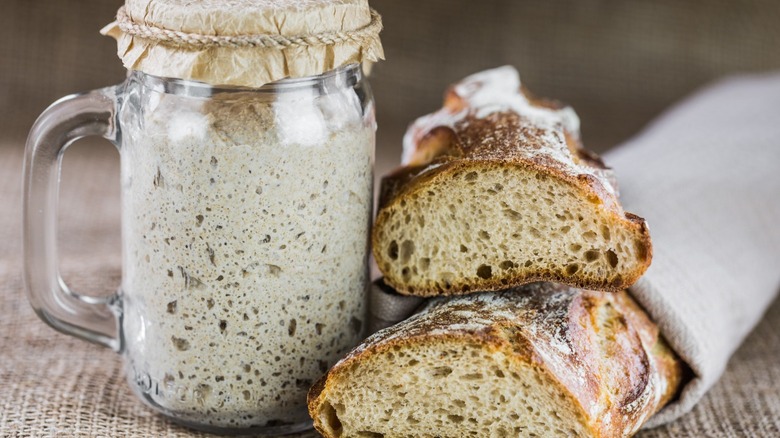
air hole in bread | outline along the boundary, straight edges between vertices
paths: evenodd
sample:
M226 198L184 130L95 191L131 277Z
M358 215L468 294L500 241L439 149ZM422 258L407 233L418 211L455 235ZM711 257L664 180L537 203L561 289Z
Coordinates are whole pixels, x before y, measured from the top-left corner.
M464 417L463 416L451 414L446 417L451 421L456 423L460 423L464 421Z
M410 267L404 267L402 270L402 276L404 280L405 281L409 281L411 278L411 272L409 268Z
M461 377L462 380L482 380L484 376L480 373L469 373L471 374L466 374Z
M359 437L372 438L384 438L384 434L368 431L358 431L357 433Z
M449 272L445 272L441 274L441 285L444 289L448 290L452 288L452 284L455 280L455 275Z
M579 244L574 243L576 244L570 244L569 248L572 252L576 252L578 253L582 248L583 247Z
M464 245L461 244L460 247L460 252L464 253L467 252L468 252L468 248Z
M477 270L477 276L484 279L488 279L492 277L492 270L491 266L487 265L481 265Z
M343 431L343 427L341 422L339 419L337 411L331 404L326 401L323 404L320 416L321 421L333 436L337 437L341 437Z
M584 253L584 260L589 263L591 263L599 259L600 255L600 252L596 250L589 250Z
M522 219L522 215L516 211L511 209L503 209L503 214L508 218L512 220L520 220Z
M430 263L430 258L420 258L419 263L420 268L421 270L426 271L429 269Z
M616 253L612 250L607 250L606 255L607 259L611 267L613 268L617 267L618 263L618 257Z
M570 276L576 274L579 270L580 267L579 264L570 264L565 268L566 275Z
M508 260L504 260L506 261L502 261L499 265L500 268L506 270L513 268L516 266L513 261Z
M605 225L602 225L601 228L602 237L603 237L605 241L610 241L610 239L611 237L609 228Z
M597 239L597 234L593 231L587 231L582 234L582 236L583 238L588 241L591 242L595 241L596 237Z
M445 377L449 375L453 372L452 368L445 366L441 366L433 369L432 377Z
M478 234L478 235L481 239L488 240L490 239L490 236L488 232L483 230L480 230Z
M388 248L388 257L393 260L397 260L398 259L399 251L398 243L394 240L389 243L390 244Z
M464 178L467 181L475 181L478 179L478 175L477 172L472 172L474 171L467 173Z

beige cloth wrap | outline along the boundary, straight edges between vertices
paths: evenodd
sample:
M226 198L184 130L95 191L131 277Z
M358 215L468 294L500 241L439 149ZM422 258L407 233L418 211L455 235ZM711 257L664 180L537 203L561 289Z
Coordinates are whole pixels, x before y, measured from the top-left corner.
M780 287L780 77L774 76L731 80L702 91L666 113L635 138L606 156L605 160L617 173L625 208L647 219L653 240L654 252L653 263L645 275L631 290L634 297L651 315L673 348L692 369L696 377L684 387L680 400L669 405L649 421L648 428L674 420L691 409L722 375L730 357L762 317Z
M282 79L316 75L353 63L362 63L366 68L384 57L379 35L382 26L380 17L369 8L368 0L201 0L197 2L186 0L126 0L125 6L118 11L117 19L100 32L116 39L120 58L127 69L140 71L157 76L196 80L211 84L256 87Z
M730 357L758 322L774 298L780 286L780 75L727 80L703 90L662 115L639 135L606 155L605 160L616 172L625 209L646 218L650 226L654 249L653 264L642 279L630 290L635 299L648 311L674 349L689 366L695 376L683 389L681 397L649 420L646 429L669 422L691 410L723 373ZM379 317L371 326L385 326L402 319L397 309L415 309L419 303L418 299L387 292L375 285L370 313Z

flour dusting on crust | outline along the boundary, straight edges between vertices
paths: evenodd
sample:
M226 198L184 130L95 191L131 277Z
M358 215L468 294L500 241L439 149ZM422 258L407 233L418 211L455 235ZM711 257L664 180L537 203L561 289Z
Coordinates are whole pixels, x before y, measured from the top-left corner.
M657 329L624 292L614 294L588 291L557 284L540 282L499 292L482 293L452 298L433 298L409 319L372 335L333 368L331 374L358 364L367 356L405 348L414 349L446 339L456 339L466 344L490 345L512 355L517 360L529 363L552 376L583 409L595 429L605 436L617 433L621 436L631 435L672 396L668 385L676 386L680 381L663 368L664 355L658 352L659 335Z
M402 160L402 165L419 164L420 146L435 129L447 128L455 134L457 144L464 150L464 158L479 159L490 159L489 151L509 154L517 160L550 167L572 178L593 177L590 181L597 191L604 190L606 197L617 197L617 189L612 172L594 155L583 150L580 144L580 121L574 109L556 102L533 98L522 86L519 74L514 67L505 66L471 75L451 87L446 96L444 106L441 110L417 119L409 128L404 136ZM493 135L493 128L508 125L514 131L499 137Z

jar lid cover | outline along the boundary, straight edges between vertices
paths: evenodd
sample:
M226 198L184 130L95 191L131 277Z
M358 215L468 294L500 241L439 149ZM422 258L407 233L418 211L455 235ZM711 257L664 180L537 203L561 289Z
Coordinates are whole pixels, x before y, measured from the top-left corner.
M114 37L118 44L118 54L126 68L158 76L196 80L216 85L230 85L256 87L281 79L317 75L351 63L369 64L384 58L379 35L382 26L380 17L368 4L368 0L199 0L126 0L125 6L119 8L116 21L101 29L102 34Z

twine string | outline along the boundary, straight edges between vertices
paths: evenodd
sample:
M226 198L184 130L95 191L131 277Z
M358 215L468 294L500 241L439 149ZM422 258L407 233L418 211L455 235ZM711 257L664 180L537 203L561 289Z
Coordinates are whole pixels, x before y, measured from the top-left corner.
M117 22L121 30L126 34L162 43L195 48L224 47L242 48L247 47L281 49L295 47L306 47L330 45L353 42L366 47L376 40L382 28L381 16L373 9L370 10L372 20L365 26L356 30L336 32L325 32L311 35L289 36L261 34L251 35L208 35L176 31L145 24L136 23L127 15L124 5L117 11Z

